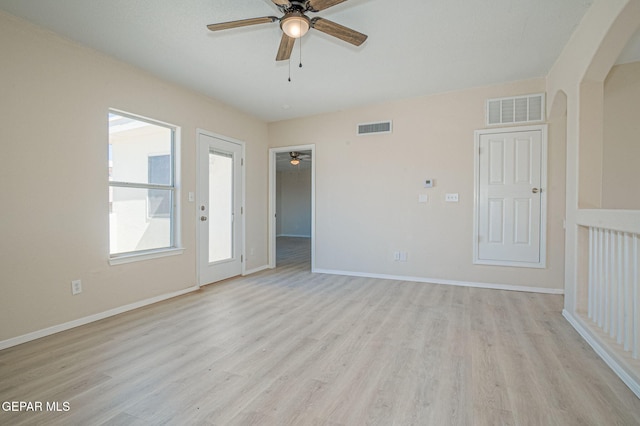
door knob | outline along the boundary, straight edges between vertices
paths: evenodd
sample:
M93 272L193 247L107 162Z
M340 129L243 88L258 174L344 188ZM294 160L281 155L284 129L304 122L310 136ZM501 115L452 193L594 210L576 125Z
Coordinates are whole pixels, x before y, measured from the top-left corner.
M541 192L541 189L537 188L533 188L532 191L532 193L537 194L535 193Z
M200 220L202 221L206 221L207 219L207 217L205 216L201 216Z

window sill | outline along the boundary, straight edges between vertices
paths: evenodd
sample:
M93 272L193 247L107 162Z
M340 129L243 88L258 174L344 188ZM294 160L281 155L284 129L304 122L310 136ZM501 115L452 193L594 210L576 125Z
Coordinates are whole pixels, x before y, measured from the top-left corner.
M109 258L109 263L111 266L141 261L170 256L179 255L183 254L185 248L170 248L168 249L156 250L147 252L130 254L119 255Z

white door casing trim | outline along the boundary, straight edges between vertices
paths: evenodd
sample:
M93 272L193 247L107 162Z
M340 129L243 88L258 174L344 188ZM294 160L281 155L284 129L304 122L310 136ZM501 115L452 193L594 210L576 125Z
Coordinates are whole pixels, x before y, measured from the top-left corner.
M548 127L546 124L538 125L484 129L474 131L474 180L473 249L473 264L504 266L536 268L546 268L546 242L547 220L547 194L548 190L547 181L547 163ZM479 259L479 236L480 226L479 222L480 194L480 181L479 177L480 169L480 140L483 135L524 132L530 132L538 130L541 134L541 170L540 183L542 190L540 194L540 260L538 263L501 260L491 260Z
M315 196L315 144L310 144L306 145L301 145L271 148L269 150L269 173L268 226L268 242L269 246L268 255L268 267L272 269L276 267L276 224L275 220L276 208L276 154L294 151L311 151L311 271L315 272Z
M242 210L241 219L241 245L240 249L241 257L241 275L245 275L246 261L246 255L245 251L246 241L246 235L245 231L246 227L246 184L246 164L244 164L246 153L246 146L245 142L234 138L212 132L197 127L196 132L196 189L195 212L196 252L197 266L196 264L197 274L197 286L202 288L201 277L201 257L200 248L201 237L199 229L200 213L198 206L201 205L201 192L200 175L201 171L200 160L200 135L204 135L239 145L241 148L241 205Z

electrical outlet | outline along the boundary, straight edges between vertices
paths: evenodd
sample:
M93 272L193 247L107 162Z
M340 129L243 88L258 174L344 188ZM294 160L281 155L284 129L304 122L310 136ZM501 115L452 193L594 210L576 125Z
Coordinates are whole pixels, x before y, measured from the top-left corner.
M448 202L457 202L459 201L459 197L458 193L447 193L445 196L445 201Z
M74 280L72 281L71 282L71 286L72 294L75 295L76 295L82 292L82 285L81 280Z
M394 261L399 262L407 262L408 253L406 251L398 250L393 252L394 260Z

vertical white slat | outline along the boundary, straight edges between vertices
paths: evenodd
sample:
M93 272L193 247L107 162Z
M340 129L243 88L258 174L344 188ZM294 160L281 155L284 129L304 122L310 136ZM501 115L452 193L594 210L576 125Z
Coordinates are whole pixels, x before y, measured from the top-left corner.
M633 347L632 356L634 359L638 359L640 335L640 313L638 310L638 288L640 284L638 274L638 235L633 233L632 241L632 267L633 305L632 309L633 315Z
M610 283L609 287L610 293L609 316L609 336L614 339L617 328L617 284L617 265L616 258L617 254L616 247L617 247L616 240L617 232L612 230L609 234L610 238L609 252L610 256L609 261L609 275Z
M610 289L610 230L606 229L604 231L604 244L603 267L603 273L604 277L603 281L604 307L603 317L604 317L602 326L605 333L609 332L610 322L610 306L611 306Z
M605 300L604 287L604 273L603 269L604 261L604 230L600 228L598 230L599 237L598 238L598 258L597 262L598 270L598 278L597 282L598 290L598 325L601 329L604 325L604 306Z
M611 280L610 273L610 230L606 229L604 231L604 256L603 260L604 264L603 268L604 274L604 294L605 298L604 305L605 309L604 316L603 329L605 333L608 333L610 324L609 320L610 316L610 308L611 304L610 291Z
M596 252L595 243L595 233L593 227L589 227L589 250L588 267L589 271L588 276L588 318L594 321L595 287L595 283L594 285L595 277L595 250Z
M624 254L623 249L624 233L618 231L617 236L617 265L618 269L617 278L617 297L618 295L617 304L617 326L616 335L618 344L622 344L623 340L624 309L624 283L623 262Z
M624 320L624 331L623 346L625 351L630 351L631 347L630 345L631 341L632 325L631 327L632 318L631 314L633 305L632 300L633 295L631 282L632 278L631 273L632 270L630 257L631 251L631 235L625 232L624 241L624 258L623 262L624 278L624 291L625 297Z
M600 250L599 239L599 229L594 227L594 261L594 307L593 320L597 325L598 319L598 315L600 303L599 298L599 286L600 274L598 266L598 262Z

